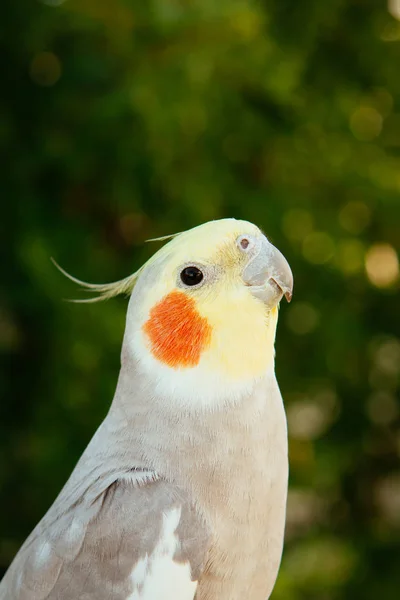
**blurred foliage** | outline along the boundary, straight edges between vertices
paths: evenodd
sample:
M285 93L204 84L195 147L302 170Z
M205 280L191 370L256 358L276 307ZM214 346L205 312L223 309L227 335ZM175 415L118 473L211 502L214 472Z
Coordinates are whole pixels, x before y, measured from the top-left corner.
M2 288L0 293L1 381L0 460L1 516L0 565L3 571L27 534L48 508L107 410L116 384L126 300L91 306L76 306L61 301L78 293L50 264L51 255L76 276L91 281L109 281L128 275L155 250L143 240L225 216L249 219L260 225L291 262L296 282L293 304L282 307L277 342L277 372L287 408L290 434L291 474L286 546L274 600L394 599L400 587L400 442L399 415L400 333L398 248L400 240L400 2L367 0L145 0L38 0L27 2L2 0L0 7L1 74L0 125L2 151Z

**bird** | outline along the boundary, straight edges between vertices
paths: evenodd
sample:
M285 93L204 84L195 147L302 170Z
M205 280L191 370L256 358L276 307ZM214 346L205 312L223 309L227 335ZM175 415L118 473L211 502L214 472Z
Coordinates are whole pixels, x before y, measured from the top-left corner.
M287 422L282 398L275 374L275 338L281 298L292 299L293 275L287 260L256 225L247 221L229 218L210 221L173 236L136 272L117 282L97 286L69 277L97 295L89 301L108 299L123 293L129 296L119 375L111 406L58 497L19 550L0 584L0 600L268 600L276 581L283 549L288 478Z

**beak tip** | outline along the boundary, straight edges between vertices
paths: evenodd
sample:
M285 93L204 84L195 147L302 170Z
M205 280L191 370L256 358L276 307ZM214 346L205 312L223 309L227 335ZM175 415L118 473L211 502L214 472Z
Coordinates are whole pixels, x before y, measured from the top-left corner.
M285 293L285 297L288 303L290 303L292 299L292 295L293 295L291 290Z

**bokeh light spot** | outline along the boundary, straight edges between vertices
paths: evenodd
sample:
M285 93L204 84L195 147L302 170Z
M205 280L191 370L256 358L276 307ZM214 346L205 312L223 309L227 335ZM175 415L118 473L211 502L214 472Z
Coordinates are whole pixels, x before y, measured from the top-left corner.
M375 494L376 503L384 518L390 523L398 525L400 524L400 473L396 472L380 480L377 484Z
M390 375L397 375L400 371L400 341L394 337L381 342L375 351L374 358L375 365L383 372Z
M378 425L388 425L394 421L398 416L399 412L399 408L395 397L387 391L382 390L374 393L368 398L366 409L369 419L374 423Z
M297 587L312 583L314 589L317 584L325 590L328 582L332 585L338 586L350 578L357 562L357 556L351 546L344 543L337 538L320 538L317 540L308 540L301 545L297 545L291 550L286 553L286 565L291 578L296 582ZM319 598L326 598L329 596L320 593Z
M352 275L361 271L362 271L364 264L364 259L365 249L363 244L359 240L350 238L339 241L337 251L337 264L341 271L347 275Z
M54 53L48 52L41 52L34 57L30 66L30 75L32 80L38 85L45 87L53 86L59 79L61 75L61 64L58 58Z
M285 534L287 538L292 538L301 534L314 524L320 521L324 513L324 509L323 502L313 490L296 488L288 490L287 512Z
M358 201L350 201L341 209L338 216L341 227L350 233L356 235L362 232L367 227L370 222L371 216L371 210L364 202Z
M256 36L260 28L261 24L260 14L248 8L243 6L243 8L233 13L230 19L232 29L244 40L250 40Z
M389 12L395 19L400 20L400 0L388 0L388 10Z
M384 88L376 88L373 95L372 100L373 104L382 115L386 117L391 113L393 109L394 101L392 94L388 90Z
M397 42L400 38L400 24L392 21L385 24L382 29L380 37L385 42Z
M334 242L331 236L324 232L313 232L304 239L303 246L303 252L304 256L310 263L317 264L322 264L326 263L334 256L335 250Z
M383 122L382 116L375 108L366 106L361 106L354 111L350 118L350 128L354 136L361 141L370 141L376 138L381 133Z
M397 281L399 274L399 260L395 249L390 244L384 243L379 243L371 246L368 250L365 259L365 267L368 278L373 285L379 288L384 288L389 287Z
M318 438L324 434L335 419L338 413L337 408L336 401L332 402L328 400L327 402L320 401L318 393L315 397L299 399L290 403L287 409L287 417L290 437L299 440L313 440Z
M319 320L319 314L315 308L310 303L302 302L298 302L291 307L287 312L287 325L293 332L299 335L308 334L316 328Z

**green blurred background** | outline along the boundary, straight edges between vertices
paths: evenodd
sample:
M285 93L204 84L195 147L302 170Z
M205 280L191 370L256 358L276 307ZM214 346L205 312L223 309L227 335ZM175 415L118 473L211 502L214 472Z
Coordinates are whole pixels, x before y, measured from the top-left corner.
M134 271L158 246L145 244L144 239L186 229L208 220L228 216L248 219L260 225L290 261L296 279L293 304L282 306L277 341L277 372L287 408L290 436L291 484L288 507L287 540L274 600L388 599L397 597L400 586L400 430L398 390L400 375L399 272L400 215L400 1L352 0L59 0L2 0L0 7L0 56L2 87L0 103L2 271L0 301L0 346L4 373L1 377L0 462L0 572L5 570L22 541L51 504L107 410L115 390L126 306L124 298L97 305L72 305L62 299L80 296L74 285L63 278L50 262L51 256L75 276L94 282L114 281Z

